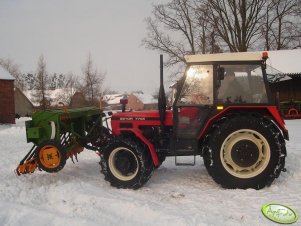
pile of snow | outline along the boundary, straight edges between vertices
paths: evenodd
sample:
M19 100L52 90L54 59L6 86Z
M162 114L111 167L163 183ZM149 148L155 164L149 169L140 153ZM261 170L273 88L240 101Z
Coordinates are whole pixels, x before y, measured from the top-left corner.
M159 169L155 170L150 180L143 188L134 191L113 188L105 181L98 164L99 158L93 151L85 151L79 155L79 163L73 164L69 159L63 170L55 174L50 174L38 171L31 175L16 176L13 171L19 162L32 146L26 143L24 122L26 119L22 118L14 125L0 125L1 172L0 177L0 226L9 226L29 225L34 226L46 225L50 226L119 225L192 225L205 226L210 225L225 226L266 225L277 225L264 217L261 212L261 207L268 202L280 202L293 208L297 213L301 214L301 120L286 121L290 134L290 140L287 144L288 155L286 159L287 172L280 175L271 186L258 191L253 189L243 190L230 190L222 188L214 182L208 174L202 160L198 157L196 166L192 167L184 166L180 167L174 165L174 158L168 158ZM300 220L293 225L300 225Z

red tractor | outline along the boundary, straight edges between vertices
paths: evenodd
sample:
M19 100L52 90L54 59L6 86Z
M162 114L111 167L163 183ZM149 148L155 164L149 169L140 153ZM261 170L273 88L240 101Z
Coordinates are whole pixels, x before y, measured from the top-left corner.
M160 87L158 105L158 111L124 112L113 114L111 118L112 133L106 146L102 148L100 165L105 178L113 187L138 189L149 180L154 169L159 167L167 156L202 156L208 172L217 183L227 188L249 188L260 189L272 183L274 179L278 177L281 171L284 171L286 153L285 140L289 139L287 130L270 94L266 71L267 52L255 53L231 53L185 56L187 66L183 78L177 83L173 98L171 110L167 110L165 94L163 84L163 58L160 56Z

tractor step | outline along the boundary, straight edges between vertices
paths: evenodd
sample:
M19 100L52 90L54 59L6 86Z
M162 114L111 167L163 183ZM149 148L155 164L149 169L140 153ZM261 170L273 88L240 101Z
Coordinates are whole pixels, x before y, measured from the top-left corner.
M178 161L178 157L181 157L179 156L175 156L175 165L178 166L195 166L196 160L196 155L193 155L193 161L191 162L185 162L181 161L181 162ZM189 156L180 156L182 157L186 157L186 158Z

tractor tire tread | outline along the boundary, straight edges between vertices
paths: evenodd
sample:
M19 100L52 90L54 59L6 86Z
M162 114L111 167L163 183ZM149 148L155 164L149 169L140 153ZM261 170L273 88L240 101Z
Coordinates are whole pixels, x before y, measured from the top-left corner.
M237 113L228 115L217 121L211 128L205 139L203 150L203 155L204 163L210 176L219 184L223 187L228 188L240 188L245 189L249 188L260 189L271 184L275 178L279 177L280 172L284 170L286 153L285 142L280 130L270 118L261 116L261 115L254 113ZM219 155L221 146L223 139L221 142L221 136L225 133L231 133L231 129L240 128L241 124L250 125L254 131L258 130L266 134L266 138L271 148L271 158L269 163L265 170L260 174L252 178L240 180L226 172L225 171L221 172L220 168L216 167ZM214 153L218 151L218 154Z
M105 180L107 181L114 187L120 188L137 189L143 186L150 178L152 174L154 168L152 160L150 154L141 142L137 142L136 140L130 139L132 140L126 139L128 140L120 139L114 139L104 148L104 152L101 156L100 163L101 169L101 173L105 175ZM110 153L115 147L123 146L132 150L135 152L139 162L140 168L137 176L130 181L126 182L119 180L113 176L109 169L107 160Z

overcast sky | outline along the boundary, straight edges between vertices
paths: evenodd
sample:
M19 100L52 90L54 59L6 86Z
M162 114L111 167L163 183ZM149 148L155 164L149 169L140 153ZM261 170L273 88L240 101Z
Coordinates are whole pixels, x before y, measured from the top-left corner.
M119 1L113 0L109 1L101 0L0 0L0 58L9 58L19 65L22 72L35 72L39 56L43 54L47 64L47 72L52 73L67 73L72 72L77 75L82 74L82 68L90 52L97 69L107 73L105 85L113 90L124 91L142 90L147 93L153 93L159 86L159 53L146 49L141 44L141 40L147 35L146 26L144 19L151 15L153 3L164 2L168 0L133 0Z

